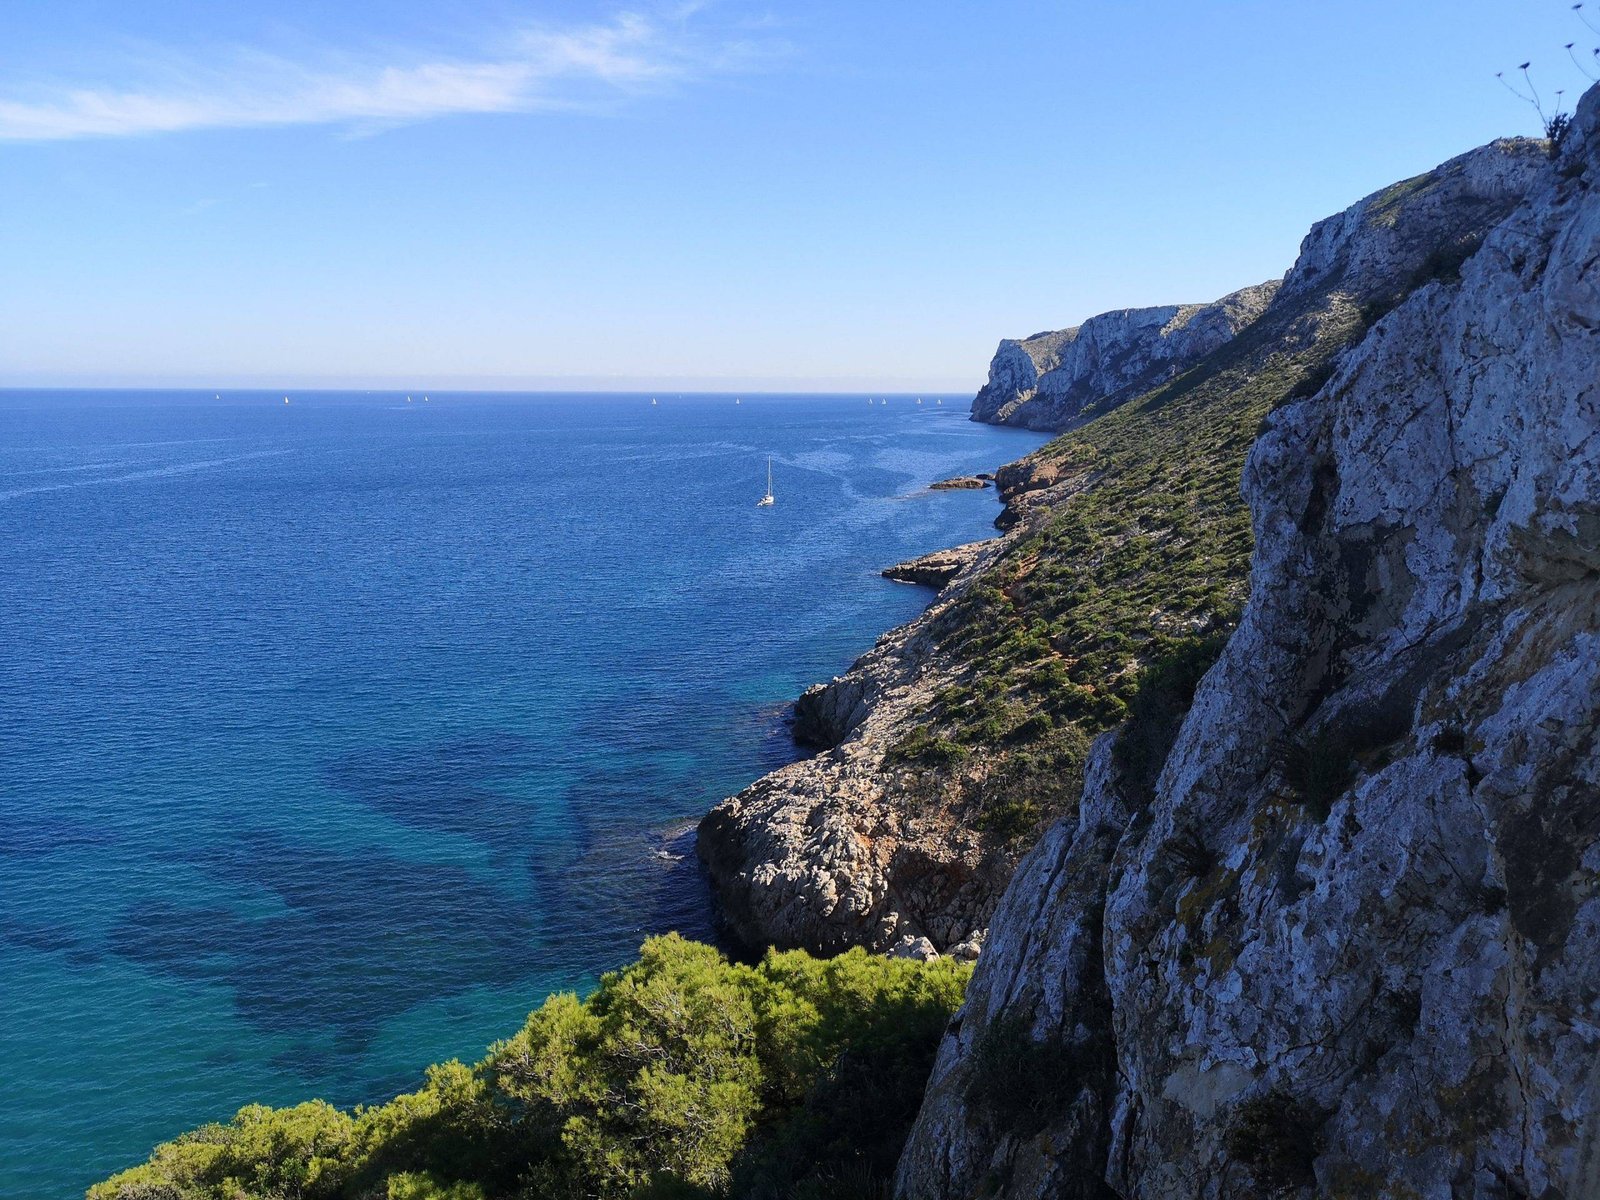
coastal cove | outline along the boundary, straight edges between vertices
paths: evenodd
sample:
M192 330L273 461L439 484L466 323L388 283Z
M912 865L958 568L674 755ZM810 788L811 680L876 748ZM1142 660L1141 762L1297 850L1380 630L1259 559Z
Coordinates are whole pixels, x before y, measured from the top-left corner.
M994 489L929 491L931 481L991 471L1040 445L1042 435L969 423L964 398L742 396L518 396L314 393L230 395L0 392L0 566L15 652L0 660L0 891L0 1059L15 1066L10 1099L0 1102L0 1194L71 1195L157 1142L251 1101L283 1103L314 1095L348 1106L408 1088L426 1063L478 1053L553 990L587 988L656 930L710 937L709 896L678 836L718 800L798 756L782 718L799 691L844 669L882 633L917 616L932 593L881 578L882 567L992 534ZM777 504L758 510L770 453Z

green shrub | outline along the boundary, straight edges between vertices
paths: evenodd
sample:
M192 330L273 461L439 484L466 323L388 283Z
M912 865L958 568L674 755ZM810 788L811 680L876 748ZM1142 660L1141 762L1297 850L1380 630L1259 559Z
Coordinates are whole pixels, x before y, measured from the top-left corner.
M1129 715L1113 749L1113 759L1121 774L1124 788L1135 803L1147 803L1183 720L1192 705L1199 683L1224 649L1233 623L1230 615L1219 619L1219 627L1208 633L1182 638L1153 638L1147 663L1140 673L1137 690L1129 708Z
M1282 758L1282 772L1285 780L1295 792L1308 813L1319 822L1327 819L1333 803L1352 785L1360 770L1347 740L1339 730L1324 728L1300 740L1291 742L1285 747Z
M115 1200L159 1196L173 1200L244 1197L293 1197L297 1200L338 1200L351 1180L355 1122L352 1117L319 1100L281 1110L254 1104L241 1109L227 1125L210 1124L158 1147L148 1163L89 1190L90 1200Z
M916 1111L941 1032L960 1003L970 968L945 959L926 964L874 957L858 949L825 962L799 952L771 953L757 965L730 964L713 949L670 935L646 942L636 963L605 976L592 996L555 995L474 1068L454 1062L431 1068L420 1090L350 1115L318 1101L281 1110L249 1105L225 1125L210 1125L156 1148L149 1161L90 1189L91 1200L472 1200L516 1195L551 1200L706 1200L726 1194L738 1178L740 1196L829 1194L832 1186L887 1179Z
M1321 1148L1320 1130L1326 1120L1326 1115L1284 1091L1276 1089L1267 1094L1247 1100L1238 1106L1232 1115L1226 1144L1229 1155L1236 1161L1249 1167L1258 1182L1266 1188L1276 1190L1316 1185L1313 1163Z
M999 760L978 790L979 806L974 825L1004 843L1015 843L1036 832L1043 825L1070 812L1081 791L1083 770L1089 747L1088 739L1077 726L1053 727L1043 739Z
M1293 788L1309 814L1319 821L1326 820L1333 803L1355 783L1365 758L1370 765L1377 765L1391 746L1412 731L1414 715L1412 697L1396 693L1340 714L1310 734L1288 744L1282 752L1281 768L1284 779Z
M1460 281L1462 266L1481 248L1482 236L1460 239L1439 247L1431 252L1410 279L1405 294L1420 288L1429 282L1436 281L1452 284Z
M980 1036L972 1055L970 1071L965 1087L965 1098L975 1111L1000 1128L1024 1137L1040 1130L1051 1114L1065 1109L1082 1085L1078 1060L1067 1040L1059 1036L1036 1039L1026 1018L1005 1017L991 1023Z
M484 1200L484 1193L480 1185L469 1183L442 1183L429 1174L400 1173L387 1179L386 1200Z
M903 736L892 746L886 757L890 763L918 764L935 767L952 766L962 761L969 753L967 747L935 733L926 726L918 725Z

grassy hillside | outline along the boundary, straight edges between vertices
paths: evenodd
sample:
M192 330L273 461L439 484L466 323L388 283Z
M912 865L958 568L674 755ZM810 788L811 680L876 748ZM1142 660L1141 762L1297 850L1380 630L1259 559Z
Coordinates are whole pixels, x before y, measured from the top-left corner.
M1205 668L1219 651L1247 594L1251 540L1248 511L1239 492L1243 463L1264 415L1292 395L1314 389L1325 377L1332 357L1366 327L1357 305L1342 299L1325 303L1308 323L1266 319L1181 377L1058 438L1031 456L1022 477L1044 487L1022 497L1020 529L1002 557L952 608L935 631L952 679L898 741L890 759L907 770L906 786L926 797L964 796L976 824L1001 838L1026 843L1042 824L1068 810L1076 797L1078 772L1090 738L1133 715L1139 718L1121 753L1136 757L1160 726L1175 726Z

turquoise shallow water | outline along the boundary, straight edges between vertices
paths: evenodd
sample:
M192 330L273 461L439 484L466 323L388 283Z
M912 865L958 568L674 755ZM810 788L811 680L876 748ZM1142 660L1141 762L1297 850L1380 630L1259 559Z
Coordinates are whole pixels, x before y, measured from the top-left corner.
M880 580L880 565L992 532L993 492L926 492L928 480L998 466L1041 439L967 423L961 399L770 397L496 396L332 394L252 395L0 392L0 1064L0 1196L65 1197L144 1154L152 1143L252 1100L372 1101L412 1085L427 1062L477 1053L553 989L583 988L659 929L711 936L704 883L674 835L722 796L794 756L781 721L784 703L926 605L928 593ZM757 509L771 453L779 503Z

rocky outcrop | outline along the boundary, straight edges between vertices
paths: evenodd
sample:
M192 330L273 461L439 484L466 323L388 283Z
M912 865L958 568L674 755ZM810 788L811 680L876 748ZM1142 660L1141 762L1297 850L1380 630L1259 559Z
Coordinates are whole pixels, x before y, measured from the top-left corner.
M1078 327L1002 341L990 366L988 380L972 402L972 420L1013 425L1044 431L1060 431L1081 417L1109 410L1191 367L1261 315L1278 288L1277 280L1240 290L1213 303L1122 310L1094 316Z
M830 681L810 686L794 703L790 731L797 744L823 750L834 749L864 723L889 692L902 688L915 674L916 656L924 652L928 641L911 636L918 627L910 626L887 634L873 651L859 660L849 672ZM937 551L882 570L883 577L942 590L985 557L985 552L997 548L996 538Z
M962 572L971 566L990 543L986 540L935 552L883 569L881 573L887 579L915 584L941 590Z
M1244 483L1256 534L1250 600L1238 629L1200 686L1152 786L1141 786L1113 734L1097 742L1077 816L1053 828L1023 863L998 910L964 1008L947 1036L896 1183L901 1197L1553 1197L1600 1196L1600 524L1600 104L1597 90L1586 96L1560 161L1538 169L1531 195L1464 261L1439 270L1373 326L1319 389L1278 408L1251 453ZM1420 249L1403 208L1412 191L1382 193L1313 232L1280 297L1307 281L1372 289ZM1528 163L1490 149L1441 168L1464 185L1502 196L1527 186ZM1032 1104L1007 1102L1007 1088L1042 1097ZM1460 206L1444 205L1428 219L1452 221Z
M1460 173L1459 187L1438 187L1435 172L1399 183L1314 226L1292 271L1285 278L1242 289L1213 303L1120 310L1092 317L1080 326L1002 341L991 363L988 379L971 404L973 420L1052 431L1067 429L1146 392L1197 364L1267 312L1270 306L1290 307L1319 291L1340 290L1350 294L1403 294L1410 281L1395 272L1397 262L1412 261L1414 270L1445 269L1472 250L1482 231L1483 213L1460 203L1465 192L1489 210L1522 186L1524 162L1514 143L1499 143L1444 167ZM1451 225L1461 229L1457 238L1447 234Z
M1505 143L1475 151L1409 183L1395 203L1361 202L1340 244L1360 269L1325 266L1320 233L1307 238L1317 256L1291 269L1284 287L1292 299L1273 302L1255 324L1193 366L1149 404L1122 406L998 475L1012 530L984 547L920 620L887 636L843 677L807 691L796 706L795 735L826 752L782 769L719 805L702 823L698 845L731 932L743 941L833 952L855 944L886 952L907 937L925 937L942 953L984 930L1021 856L1052 812L1076 812L1076 790L1039 778L1040 762L1061 760L1082 767L1072 740L1106 727L1143 663L1140 646L1207 633L1243 600L1249 528L1235 481L1250 440L1267 407L1322 383L1306 377L1364 329L1363 313L1414 287L1445 248L1475 243L1547 169L1536 143ZM1068 590L1086 606L1122 597L1083 633L1073 633L1076 608L1051 607L1051 591ZM1086 660L1109 663L1100 674L1084 675ZM1082 539L1071 532L1085 521L1100 523Z
M697 847L716 888L720 912L729 933L749 946L803 947L828 954L859 944L880 952L926 936L936 951L968 941L983 929L1015 863L1015 854L991 845L950 806L905 804L911 772L892 763L907 716L922 711L949 675L937 648L937 632L974 575L971 569L944 592L921 619L887 635L845 675L808 690L796 704L795 732L825 752L775 771L716 807L700 824ZM999 541L975 544L972 566L977 569L998 547Z
M989 486L989 481L983 477L975 476L960 476L934 482L929 485L930 490L976 490L983 489Z
M1256 338L1275 338L1284 349L1313 345L1338 307L1358 310L1366 322L1430 279L1452 279L1489 230L1525 196L1532 174L1544 160L1542 145L1529 139L1502 139L1452 159L1435 169L1368 196L1341 213L1315 224L1302 243L1299 255L1281 283L1237 292L1265 305L1250 332ZM995 524L1005 530L1017 524L1028 510L1053 503L1058 483L1078 484L1070 465L1047 448L1000 468L996 480L1004 508ZM1091 403L1085 411L1102 412L1129 398L1118 393L1106 401ZM982 413L976 400L973 419L1012 422ZM1182 363L1184 371L1198 364L1192 359Z

